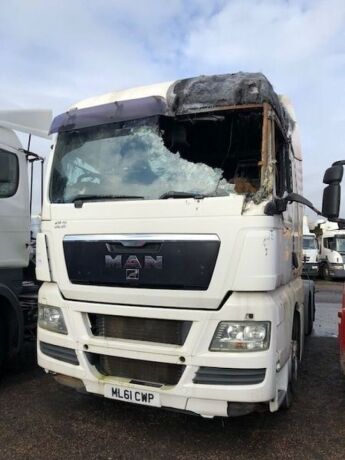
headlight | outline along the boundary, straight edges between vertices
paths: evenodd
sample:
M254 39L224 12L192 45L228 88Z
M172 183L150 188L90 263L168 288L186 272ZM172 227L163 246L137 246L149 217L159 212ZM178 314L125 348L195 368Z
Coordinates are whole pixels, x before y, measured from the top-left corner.
M39 305L38 323L39 327L50 331L59 333L63 334L67 334L67 330L63 315L61 308L53 306L43 305Z
M218 324L210 346L210 351L260 351L268 349L270 338L270 322L254 322L256 321L241 322L223 321Z

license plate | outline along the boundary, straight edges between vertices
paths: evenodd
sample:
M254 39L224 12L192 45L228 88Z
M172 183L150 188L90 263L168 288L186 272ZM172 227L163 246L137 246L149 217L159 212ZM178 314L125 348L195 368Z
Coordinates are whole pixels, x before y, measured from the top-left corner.
M161 406L159 393L158 393L119 386L105 384L104 392L104 396L108 398L129 402L139 404L152 406L159 407Z

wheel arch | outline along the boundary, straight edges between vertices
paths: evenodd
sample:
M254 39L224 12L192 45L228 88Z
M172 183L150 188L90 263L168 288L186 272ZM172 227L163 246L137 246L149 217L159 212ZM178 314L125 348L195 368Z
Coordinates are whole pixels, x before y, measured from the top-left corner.
M10 288L0 283L0 321L3 321L5 325L6 337L6 354L8 358L14 357L19 351L22 345L24 330L24 322L23 313L18 298Z

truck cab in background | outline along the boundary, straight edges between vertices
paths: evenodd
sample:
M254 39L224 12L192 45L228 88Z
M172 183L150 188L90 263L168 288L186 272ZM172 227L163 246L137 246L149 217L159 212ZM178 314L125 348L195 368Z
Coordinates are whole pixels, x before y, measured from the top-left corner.
M334 222L325 222L319 226L321 231L319 238L319 248L320 274L325 280L338 279L345 279L345 230L339 229L338 224Z
M30 233L30 199L29 170L35 161L43 161L40 157L24 149L15 131L47 138L52 115L50 111L42 110L12 110L10 111L0 111L0 370L6 361L16 356L20 350L25 336L34 337L33 333L36 329L37 315L37 296L38 286L34 277L30 277L28 270L31 244Z
M311 232L309 228L307 216L303 216L303 269L302 273L303 277L310 278L316 278L319 274L318 248L318 243L315 234Z
M53 120L51 131L57 134L49 161L43 204L41 231L37 238L37 276L43 283L39 291L38 364L62 383L116 400L184 411L206 417L239 415L264 408L273 412L290 405L302 353L305 333L312 332L314 310L314 286L310 280L302 281L303 204L311 204L302 197L302 160L295 115L287 98L278 96L262 73L239 73L198 77L120 91L82 101Z

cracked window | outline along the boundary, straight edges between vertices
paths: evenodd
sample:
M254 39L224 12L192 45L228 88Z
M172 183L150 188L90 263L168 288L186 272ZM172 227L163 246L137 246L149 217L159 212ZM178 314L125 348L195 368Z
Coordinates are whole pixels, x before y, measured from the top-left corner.
M260 188L261 178L261 166L262 109L245 109L177 117L162 116L81 129L59 134L56 147L52 171L51 190L51 201L58 203L71 202L83 196L151 199L172 198L187 196L225 196L236 193L255 193Z

